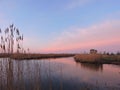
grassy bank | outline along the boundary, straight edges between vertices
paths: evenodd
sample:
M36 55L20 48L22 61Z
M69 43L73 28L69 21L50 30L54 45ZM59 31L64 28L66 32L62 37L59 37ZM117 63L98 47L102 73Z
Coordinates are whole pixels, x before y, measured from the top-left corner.
M97 54L78 54L80 55L75 55L74 57L76 62L89 63L94 63L107 64L120 64L120 55L111 55Z
M33 59L37 59L50 58L55 58L66 57L70 57L75 55L73 54L0 54L0 58L9 58L18 60L22 60L27 59L25 60Z
M10 54L2 53L0 54L0 58L6 58L10 57Z
M17 59L21 60L26 59L28 60L29 59L37 59L50 58L55 58L66 57L70 57L75 55L73 54L14 54L10 56L10 58L15 59L19 60Z

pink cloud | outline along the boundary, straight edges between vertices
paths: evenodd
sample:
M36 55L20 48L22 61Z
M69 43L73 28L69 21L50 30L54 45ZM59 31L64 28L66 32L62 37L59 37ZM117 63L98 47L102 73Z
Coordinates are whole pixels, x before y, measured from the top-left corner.
M104 49L104 47L110 50L113 50L111 46L114 45L114 46L116 45L120 45L120 21L108 21L98 24L90 26L92 27L84 28L79 28L73 27L66 30L59 36L57 37L55 41L52 42L52 44L50 44L48 48L43 49L43 51L48 52L55 52L66 51L70 51L79 49L84 50L88 49L93 48L99 49L100 48ZM120 47L115 48L119 50L120 48Z

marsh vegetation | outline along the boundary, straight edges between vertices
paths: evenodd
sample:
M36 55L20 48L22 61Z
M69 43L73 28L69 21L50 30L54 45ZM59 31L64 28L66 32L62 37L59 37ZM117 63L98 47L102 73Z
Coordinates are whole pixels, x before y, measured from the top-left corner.
M119 53L113 54L115 53L108 54L110 53L106 53L100 54L102 53L97 53L97 50L92 49L92 51L91 49L89 54L78 54L74 56L74 58L76 62L87 63L101 64L119 64L120 66L120 54Z
M3 34L1 29L0 28L1 39L0 50L1 48L0 59L0 90L119 90L120 88L120 66L114 66L101 63L101 59L105 63L111 63L118 64L118 61L120 61L120 55L118 52L116 55L112 54L110 56L107 52L107 54L96 54L97 50L91 50L91 54L77 54L79 55L73 54L64 54L66 53L58 54L33 54L29 52L29 48L25 50L23 47L23 34L20 33L19 29L17 29L13 24L6 28ZM78 63L74 60L73 56L75 56L76 61L88 62L89 61L91 63ZM96 63L92 64L96 61L97 61L97 65ZM64 58L66 57L71 57L69 58ZM115 75L111 75L111 73L113 74Z

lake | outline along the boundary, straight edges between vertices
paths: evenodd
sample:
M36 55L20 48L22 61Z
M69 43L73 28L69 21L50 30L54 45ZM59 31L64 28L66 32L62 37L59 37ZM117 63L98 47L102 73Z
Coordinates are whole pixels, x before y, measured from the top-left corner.
M96 64L84 64L75 62L74 58L72 57L68 58L60 58L52 59L32 60L20 60L22 61L16 60L12 60L8 58L1 58L0 61L0 90L120 90L120 65L103 64L94 65Z

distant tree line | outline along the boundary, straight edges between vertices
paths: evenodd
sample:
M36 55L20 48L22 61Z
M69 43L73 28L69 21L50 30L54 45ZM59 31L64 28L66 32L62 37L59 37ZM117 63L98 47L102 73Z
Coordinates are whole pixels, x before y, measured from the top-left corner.
M102 54L107 55L120 55L120 52L115 53L111 52L113 53L105 52Z
M7 53L11 54L15 52L20 53L25 53L26 52L23 47L23 41L24 39L23 34L21 34L19 29L12 24L13 25L11 25L4 30L3 31L0 27L0 39L1 37L0 41L1 39L0 43L0 47L1 53ZM16 52L15 50L16 47Z
M84 54L95 54L99 53L97 54L109 55L120 55L120 51L116 52L118 53L109 52L103 51L105 52L99 52L95 49L90 49L90 52L88 53L84 51Z

